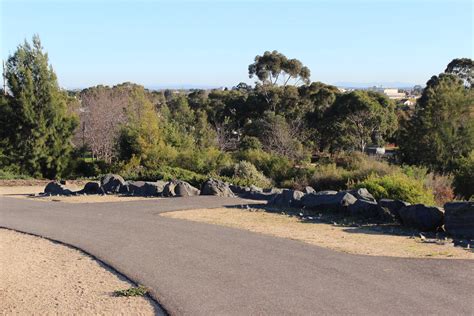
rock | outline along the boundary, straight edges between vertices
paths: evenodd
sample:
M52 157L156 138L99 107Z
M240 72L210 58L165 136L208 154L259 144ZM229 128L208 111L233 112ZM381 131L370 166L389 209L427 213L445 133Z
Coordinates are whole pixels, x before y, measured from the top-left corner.
M316 193L316 191L311 186L307 186L303 189L303 193L307 194Z
M282 192L275 195L273 197L269 202L268 204L273 206L282 207L302 207L301 200L301 198L305 195L303 192L295 190L285 189Z
M445 227L446 231L452 235L457 237L461 237L470 239L474 239L474 202L470 201L471 202L453 202L444 204L445 214Z
M248 188L250 188L250 191L257 192L262 192L264 191L260 188L254 185L252 185Z
M112 174L108 174L101 178L101 188L103 189L104 193L111 193L115 194L120 192L121 187L125 186L125 180L119 175Z
M358 188L360 189L351 190L347 192L351 194L359 200L369 201L372 202L376 202L376 199L372 196L371 192L370 194L366 188Z
M162 195L166 197L171 197L175 196L182 197L199 195L200 191L196 188L192 186L188 183L184 181L177 180L173 180L168 182L165 184Z
M168 181L165 185L162 192L162 196L167 197L171 197L176 196L176 194L174 190L177 183L177 181L173 180L172 181Z
M354 203L349 205L348 207L348 211L349 211L351 215L359 217L368 218L374 218L379 217L379 207L377 203L377 202L365 200L363 199L357 199Z
M202 184L200 194L203 195L211 195L225 197L235 197L234 193L233 193L228 184L220 180L213 179L211 178Z
M306 194L301 200L302 205L306 208L314 210L320 210L322 211L327 210L331 210L342 211L346 210L349 205L354 204L357 200L352 194L342 191L335 194L320 194L320 192L313 194Z
M313 194L318 195L335 195L339 193L338 191L330 190L327 190L323 191L319 191Z
M426 206L422 204L416 204L403 207L398 211L400 217L403 225L411 227L416 228L422 231L430 231L435 230L443 225L444 215L444 211L442 208Z
M126 195L127 194L138 196L158 196L163 190L164 184L162 185L161 183L157 182L132 181L131 181L128 181L124 187L124 188L128 188L127 189ZM120 193L125 193L124 190Z
M397 220L401 222L401 218L399 214L399 210L404 207L409 205L411 204L400 200L384 199L380 199L378 202L379 206L390 214Z
M269 201L275 196L280 193L276 192L272 192L266 193L259 191L254 191L250 190L241 195L241 197L247 199L260 200L264 200Z
M44 193L47 195L66 195L68 196L73 194L73 192L65 187L65 186L56 181L52 181L45 186Z
M174 189L176 196L183 197L191 196L195 196L200 194L200 190L194 187L188 183L184 181L177 181L176 185L175 185Z
M81 194L93 195L96 194L103 194L103 190L101 188L99 183L97 182L87 182L82 190L81 190L76 193Z
M234 194L239 194L237 195L244 194L250 191L250 189L249 187L245 187L231 184L229 187Z

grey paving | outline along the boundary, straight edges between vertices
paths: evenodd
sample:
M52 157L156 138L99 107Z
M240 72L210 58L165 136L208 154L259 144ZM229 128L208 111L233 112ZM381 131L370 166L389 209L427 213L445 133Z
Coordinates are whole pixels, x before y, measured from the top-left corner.
M246 201L230 198L200 197L114 203L70 204L17 199L0 197L0 226L36 234L74 245L97 257L134 280L151 288L152 294L170 314L181 315L285 315L345 314L396 315L405 314L474 315L474 261L465 260L408 259L350 255L290 240L261 235L241 230L161 217L160 212L192 208L211 207L241 204Z

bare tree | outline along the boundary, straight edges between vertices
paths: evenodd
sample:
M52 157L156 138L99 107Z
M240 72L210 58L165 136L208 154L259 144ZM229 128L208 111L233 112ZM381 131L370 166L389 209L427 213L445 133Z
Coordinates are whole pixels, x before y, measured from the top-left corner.
M117 87L111 88L103 86L99 86L81 91L80 100L79 114L81 122L77 131L78 136L76 140L79 138L91 150L93 158L101 159L110 162L115 155L115 145L121 124L125 123L127 119L126 111L129 104L129 89L125 89L121 87Z

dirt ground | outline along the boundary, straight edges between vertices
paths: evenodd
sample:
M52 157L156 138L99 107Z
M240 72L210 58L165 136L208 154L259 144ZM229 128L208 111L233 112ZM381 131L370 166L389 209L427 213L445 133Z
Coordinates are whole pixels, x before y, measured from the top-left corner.
M145 297L117 297L113 295L114 291L129 288L133 285L127 280L113 272L89 256L75 249L41 238L5 229L0 229L0 315L41 315L50 314L61 315L66 314L89 315L154 315L158 308L152 301Z
M131 201L147 199L159 199L155 197L138 197L114 195L95 195L61 196L32 196L43 192L46 185L38 185L34 183L36 185L20 185L0 186L0 196L5 196L17 198L21 198L34 199L40 201L49 201L73 203L89 203L112 202L116 202ZM72 183L65 186L73 191L77 191L83 188L83 183Z
M326 223L304 222L297 217L261 211L232 208L219 208L215 209L200 209L159 214L166 217L213 224L237 228L259 233L296 240L348 253L365 255L403 257L427 258L474 259L474 251L455 246L448 242L441 244L423 242L420 237L400 234L393 232L394 228L387 228L385 231L368 227L344 227Z

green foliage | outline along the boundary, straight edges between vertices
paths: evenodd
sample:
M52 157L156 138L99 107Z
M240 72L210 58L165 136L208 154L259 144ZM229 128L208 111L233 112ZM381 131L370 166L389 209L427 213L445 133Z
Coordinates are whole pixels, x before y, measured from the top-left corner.
M459 159L457 162L457 167L454 172L454 189L455 193L467 200L471 200L474 195L474 150L472 150L468 157Z
M290 79L296 79L309 84L310 70L297 59L289 59L284 55L275 50L271 52L267 51L261 56L257 55L253 64L249 65L248 69L250 78L256 76L264 84L276 85L279 79L283 81L283 85L286 85Z
M2 115L6 114L3 134L8 131L5 136L8 140L7 154L20 168L21 172L37 177L54 178L60 176L67 164L68 157L72 147L70 142L76 123L75 118L68 114L66 106L67 95L59 88L55 74L48 62L48 55L44 53L38 36L34 36L31 44L27 42L19 46L13 55L9 56L6 66L6 76L12 97L9 103L10 110L6 109L3 104Z
M271 180L266 177L260 172L257 169L253 164L247 161L240 161L239 163L235 164L230 182L239 185L246 186L255 185L259 187L266 188L272 186Z
M462 81L454 75L448 74L442 74L434 76L428 81L427 86L417 104L414 116L409 120L404 122L399 134L400 155L403 162L410 164L417 164L426 166L432 170L443 172L452 171L456 165L456 161L462 157L466 157L474 146L474 121L472 117L473 111L474 90L465 88Z
M388 198L393 199L397 199L408 202L413 204L420 203L431 205L435 204L433 193L425 187L423 181L411 178L401 173L396 173L383 176L370 175L366 180L360 182L355 185L356 188L365 188L377 199Z
M357 150L364 152L366 146L372 144L379 145L383 145L386 139L394 133L398 124L393 102L383 95L374 92L366 91L356 91L346 94L338 95L334 103L325 114L325 124L321 129L323 136L333 140L329 143L333 151L344 150Z
M177 179L188 182L192 185L198 187L209 178L207 175L200 174L195 172L177 167L166 166L162 166L154 168L146 168L139 164L139 159L133 158L125 165L120 166L117 170L118 173L122 175L125 179L132 180L155 181L159 180L168 181Z
M148 289L146 287L139 285L141 286L135 287L131 287L127 289L122 290L118 290L114 291L114 296L121 297L128 297L143 296L147 294L148 293Z
M289 172L293 165L289 159L285 157L269 153L262 150L253 149L251 150L247 150L236 153L236 160L243 161L247 161L253 164L260 171L267 177L273 179L276 183L280 182L289 178Z
M353 154L336 156L333 163L328 163L317 165L314 174L309 182L316 190L342 190L347 189L353 184L366 179L369 175L374 174L379 176L383 176L392 173L396 171L396 167L392 166L385 162L381 161L362 153L351 153Z
M28 175L18 173L15 169L0 169L0 179L3 180L23 179L31 179L32 177Z
M474 61L469 58L456 58L451 61L447 66L444 73L449 73L453 74L457 76L462 80L463 80L466 86L471 87L474 80Z

